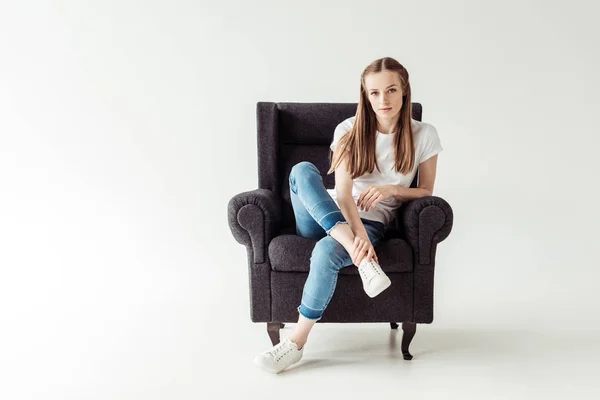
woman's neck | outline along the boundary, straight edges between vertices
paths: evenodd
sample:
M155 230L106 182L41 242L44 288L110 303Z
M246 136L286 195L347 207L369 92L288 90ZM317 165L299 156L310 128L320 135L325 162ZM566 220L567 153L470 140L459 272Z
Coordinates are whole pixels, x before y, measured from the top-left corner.
M395 133L399 119L400 115L400 113L399 113L391 119L378 119L377 129L380 133L385 134L390 134Z

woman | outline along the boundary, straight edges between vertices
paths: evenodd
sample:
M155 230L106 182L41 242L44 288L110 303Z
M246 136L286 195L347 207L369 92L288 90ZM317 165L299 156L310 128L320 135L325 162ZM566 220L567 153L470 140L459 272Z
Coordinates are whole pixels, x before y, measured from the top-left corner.
M393 58L387 57L373 61L361 74L360 95L356 115L343 121L336 127L331 145L332 155L330 173L335 172L335 189L326 189L318 169L310 162L301 162L293 167L289 176L291 198L295 216L297 235L318 240L311 255L310 271L304 287L302 301L298 308L299 316L298 322L289 337L254 359L256 365L269 372L278 373L300 360L311 329L322 316L334 293L339 269L356 264L367 296L374 297L390 286L391 282L379 265L375 247L383 240L385 229L393 220L395 210L405 201L432 195L436 176L437 154L443 150L435 126L411 119L411 91L408 71ZM419 172L419 188L409 188L418 168Z

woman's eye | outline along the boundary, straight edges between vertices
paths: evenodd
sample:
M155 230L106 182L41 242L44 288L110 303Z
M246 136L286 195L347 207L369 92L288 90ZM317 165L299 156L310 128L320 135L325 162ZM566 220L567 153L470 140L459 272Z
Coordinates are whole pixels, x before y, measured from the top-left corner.
M393 88L388 90L393 91L395 92L397 90ZM372 92L371 95L377 94L377 92Z

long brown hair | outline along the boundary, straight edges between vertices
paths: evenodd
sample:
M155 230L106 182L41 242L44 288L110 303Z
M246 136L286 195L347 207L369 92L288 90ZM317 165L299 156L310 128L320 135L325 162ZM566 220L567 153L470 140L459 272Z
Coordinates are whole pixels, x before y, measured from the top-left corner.
M414 143L411 126L411 91L408 72L399 62L392 58L386 57L375 60L367 66L361 75L360 94L354 124L350 131L342 136L337 145L340 149L334 155L330 153L331 166L327 174L333 173L343 159L342 154L349 154L348 167L353 180L367 172L372 173L376 165L379 170L376 160L376 142L377 122L376 115L369 102L365 79L367 75L384 71L396 72L399 78L403 97L403 102L394 140L395 156L395 170L403 174L407 174L412 170L415 161L414 148Z

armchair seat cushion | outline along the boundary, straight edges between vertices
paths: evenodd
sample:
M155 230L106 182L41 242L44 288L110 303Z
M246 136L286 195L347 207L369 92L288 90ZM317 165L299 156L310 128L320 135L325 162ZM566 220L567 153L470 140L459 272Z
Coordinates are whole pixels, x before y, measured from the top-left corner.
M310 260L312 252L317 240L304 238L295 234L283 234L276 237L270 242L268 252L272 270L280 272L309 272L310 268ZM409 244L404 240L400 238L388 238L375 248L382 270L387 273L411 272L413 269L413 253ZM349 275L358 275L358 270L355 266L351 265L340 270L340 274Z

